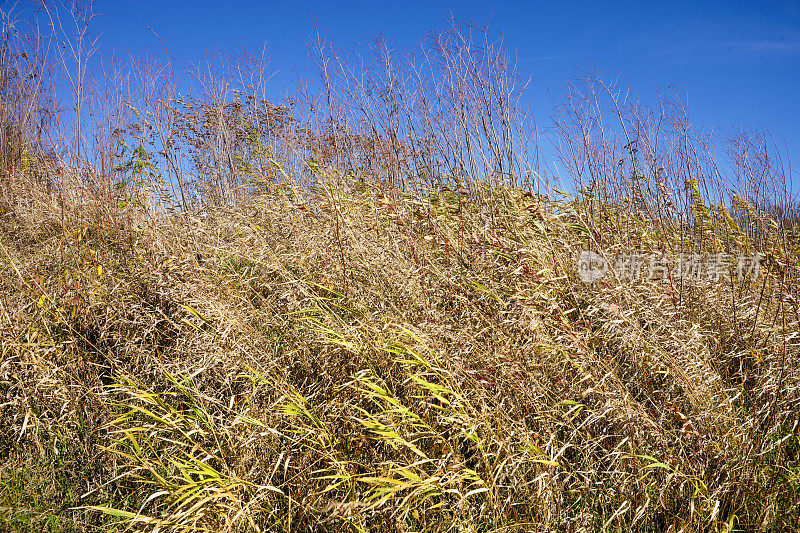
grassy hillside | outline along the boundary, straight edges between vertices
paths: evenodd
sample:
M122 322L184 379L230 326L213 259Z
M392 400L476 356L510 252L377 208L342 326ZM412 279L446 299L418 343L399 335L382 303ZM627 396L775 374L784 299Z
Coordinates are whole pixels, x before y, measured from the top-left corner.
M81 225L60 224L61 213L40 201L31 217L4 207L2 242L2 472L0 486L3 519L12 530L91 530L96 527L226 531L273 530L556 530L560 531L787 530L799 525L797 303L787 295L779 300L777 267L766 266L760 279L684 286L682 297L665 281L583 283L577 278L576 255L593 244L595 229L579 216L574 202L546 200L508 188L486 190L490 203L448 192L408 197L358 183L344 191L330 186L304 192L289 187L255 199L249 206L149 221L133 212L122 230L86 217ZM649 224L627 213L625 226L647 251Z
M53 2L41 3L53 35L24 34L23 24L2 13L0 92L0 531L381 531L800 531L800 327L797 216L789 167L766 132L742 132L722 141L693 127L679 99L667 94L653 110L593 72L565 87L549 124L539 127L521 103L523 84L500 44L458 23L427 40L420 59L399 55L379 40L372 60L338 58L327 43L310 43L320 80L278 104L267 99L264 57L244 53L215 69L190 71L193 87L178 86L173 64L134 62L101 77L86 45L92 10L60 12ZM74 57L53 52L65 38Z

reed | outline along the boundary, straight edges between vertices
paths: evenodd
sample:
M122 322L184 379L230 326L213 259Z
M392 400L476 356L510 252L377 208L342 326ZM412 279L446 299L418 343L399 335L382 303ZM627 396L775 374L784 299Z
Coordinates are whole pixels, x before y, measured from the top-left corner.
M259 51L244 51L197 73L203 91L193 98L181 93L172 64L136 66L138 92L119 99L128 86L94 90L84 101L102 121L35 122L48 101L47 72L60 64L39 56L39 86L20 67L27 44L5 18L1 58L4 138L0 214L0 519L9 530L82 531L782 531L800 528L798 243L790 171L766 133L738 133L727 145L728 161L717 164L718 140L692 129L675 94L649 109L593 72L565 88L548 139L543 139L520 103L523 86L500 43L459 22L425 43L420 56L398 55L384 39L375 42L372 58L342 57L317 38L308 47L321 72L320 83L277 105L266 98L267 64ZM602 257L700 258L764 255L759 270L742 274L729 262L714 277L688 278L668 262L657 280L611 272L593 283L582 282L577 258L588 250ZM538 142L552 142L564 176L546 175ZM58 152L52 139L75 137L86 137L79 154Z

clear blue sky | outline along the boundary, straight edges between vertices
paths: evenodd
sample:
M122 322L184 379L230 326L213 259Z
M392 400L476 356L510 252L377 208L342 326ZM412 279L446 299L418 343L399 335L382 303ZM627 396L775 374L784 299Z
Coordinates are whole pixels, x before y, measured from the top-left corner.
M450 15L488 25L493 31L503 34L506 47L517 56L520 73L532 77L530 97L537 120L544 123L553 107L546 90L557 90L591 61L604 74L620 77L645 100L655 96L655 88L675 84L685 87L692 121L706 128L765 127L787 142L796 167L800 168L800 1L786 2L755 1L693 2L552 2L523 1L494 4L473 1L445 2L436 0L335 2L318 0L273 2L246 0L96 0L96 11L105 14L99 21L104 50L160 53L161 45L147 26L159 32L171 54L193 62L214 49L231 49L235 43L267 43L273 68L279 72L275 80L275 97L280 96L291 78L310 72L303 40L314 32L314 21L330 41L345 49L353 49L381 31L399 48L413 47L423 39L427 31L444 28Z

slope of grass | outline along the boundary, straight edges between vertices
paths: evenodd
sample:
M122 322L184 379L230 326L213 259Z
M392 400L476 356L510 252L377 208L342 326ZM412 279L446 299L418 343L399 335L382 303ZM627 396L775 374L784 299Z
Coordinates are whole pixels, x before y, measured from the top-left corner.
M150 217L128 207L115 227L101 216L65 214L42 203L36 212L9 205L2 221L0 405L0 517L13 530L275 531L281 530L402 531L680 531L787 530L800 527L797 302L779 285L787 279L768 265L759 279L682 287L663 281L604 280L590 285L578 281L575 258L584 249L624 250L626 240L677 252L678 236L655 238L658 230L629 212L614 231L582 217L580 206L497 187L474 199L448 190L422 197L367 186L280 191L238 208L172 218ZM720 242L707 238L708 252Z

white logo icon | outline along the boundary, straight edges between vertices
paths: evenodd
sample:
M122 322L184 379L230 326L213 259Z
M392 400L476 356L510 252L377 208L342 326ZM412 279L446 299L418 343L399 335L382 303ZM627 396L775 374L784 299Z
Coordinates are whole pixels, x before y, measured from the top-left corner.
M604 277L608 269L608 265L602 256L592 251L582 251L578 259L578 274L581 280L586 283L590 283Z

